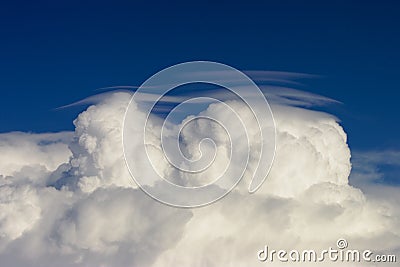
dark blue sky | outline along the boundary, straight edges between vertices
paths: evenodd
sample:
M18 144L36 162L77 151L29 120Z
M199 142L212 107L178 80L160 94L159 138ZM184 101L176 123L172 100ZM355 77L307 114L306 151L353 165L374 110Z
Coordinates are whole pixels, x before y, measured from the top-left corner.
M0 88L2 95L0 102L0 133L18 130L35 132L73 130L72 121L83 108L79 107L59 110L54 109L94 94L96 88L117 85L139 85L151 75L165 67L186 61L197 60L208 60L221 62L243 70L274 70L320 74L322 78L307 81L306 90L333 98L345 104L330 108L340 118L349 136L350 147L358 149L377 149L400 148L398 140L400 128L398 124L400 87L400 5L393 1L279 1L245 2L239 5L233 1L188 3L169 1L158 2L112 1L105 3L98 1L11 1L7 4L4 0L0 5Z

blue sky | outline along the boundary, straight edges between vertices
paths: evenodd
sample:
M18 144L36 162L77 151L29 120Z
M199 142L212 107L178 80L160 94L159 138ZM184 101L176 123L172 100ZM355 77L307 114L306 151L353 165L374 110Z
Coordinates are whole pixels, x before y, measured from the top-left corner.
M119 85L139 85L151 75L165 67L182 62L194 60L208 60L221 62L243 70L270 70L317 74L322 77L308 80L299 89L316 93L339 100L344 104L329 107L329 111L338 116L348 134L350 147L355 150L400 148L398 140L399 130L398 117L400 54L400 20L398 13L400 6L394 1L350 1L321 2L317 1L264 1L241 4L226 1L193 3L166 2L134 3L130 1L115 1L107 3L100 1L42 1L35 3L28 1L14 1L0 5L0 71L1 107L0 132L19 131L45 132L73 129L72 121L83 108L75 107L59 110L54 109L97 93L96 88Z

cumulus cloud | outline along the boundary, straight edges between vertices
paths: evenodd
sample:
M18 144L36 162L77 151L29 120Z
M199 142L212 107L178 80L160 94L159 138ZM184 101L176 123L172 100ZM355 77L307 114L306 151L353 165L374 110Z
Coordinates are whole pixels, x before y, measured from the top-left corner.
M164 205L150 198L133 183L123 158L122 139L122 121L131 93L118 92L109 94L80 114L74 122L76 130L72 133L42 134L11 133L0 135L0 259L0 266L247 266L271 264L257 261L257 252L266 245L276 249L324 249L334 246L338 238L346 238L352 248L372 250L376 252L398 252L400 247L400 209L394 203L372 193L367 195L349 183L351 166L346 134L335 117L325 113L288 105L278 101L272 105L277 131L276 157L267 182L254 194L248 194L247 186L256 162L250 157L249 168L240 184L228 196L213 204L199 209L181 209ZM196 184L216 175L228 160L226 153L218 153L215 165L204 175L185 176L176 172L163 157L158 132L163 121L154 116L150 118L150 157L157 162L157 172L171 174L182 184ZM205 122L192 124L182 132L186 153L195 157L198 152L198 141L206 134L214 138L222 150L225 144L222 129ZM218 104L212 104L203 111L201 115L215 114L227 121L234 121ZM229 100L241 116L246 117L249 109L241 103ZM247 125L250 135L257 137L250 119ZM256 145L259 140L250 137L250 145ZM242 137L232 135L238 143ZM138 161L147 155L137 155ZM132 112L141 112L139 107Z
M53 171L62 163L67 162L71 154L68 145L72 137L72 133L68 132L64 132L51 134L34 134L18 132L0 134L0 148L1 146L0 163L1 175L6 176L15 176L24 168L43 168L44 171Z

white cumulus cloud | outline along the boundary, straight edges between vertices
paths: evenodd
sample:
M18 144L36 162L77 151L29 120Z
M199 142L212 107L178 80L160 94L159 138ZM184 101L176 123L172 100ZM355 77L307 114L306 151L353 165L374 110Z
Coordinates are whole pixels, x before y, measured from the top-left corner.
M351 154L347 142L346 134L334 116L321 112L285 105L280 101L272 105L276 126L277 139L275 160L266 182L255 194L248 194L247 187L256 161L251 155L248 169L243 180L233 192L213 205L195 209L180 209L161 204L148 196L133 183L123 158L122 137L122 121L130 96L129 92L112 93L79 115L75 122L75 131L71 133L42 134L12 133L0 134L0 266L215 266L253 266L279 263L263 263L258 261L256 253L266 245L276 249L325 249L335 246L337 238L345 238L353 249L370 249L377 253L398 253L400 249L400 210L397 204L371 192L367 194L349 184ZM229 159L224 151L226 143L220 128L208 123L192 124L182 132L188 154L195 156L198 151L198 141L206 133L216 139L220 150L213 165L205 174L188 177L171 168L164 158L157 132L161 126L161 120L150 116L151 149L149 155L157 164L157 172L173 176L178 182L186 184L200 182L219 174ZM233 121L219 104L213 104L203 111L203 115L211 113L227 121ZM256 131L250 119L247 123L251 147L258 143ZM250 110L240 103L232 102L236 112L245 118ZM240 136L231 135L235 142L241 142ZM146 155L136 155L138 161L143 160ZM132 143L141 142L132 135ZM395 194L397 188L392 188L391 194ZM141 112L139 107L132 112ZM146 176L147 169L141 171Z

